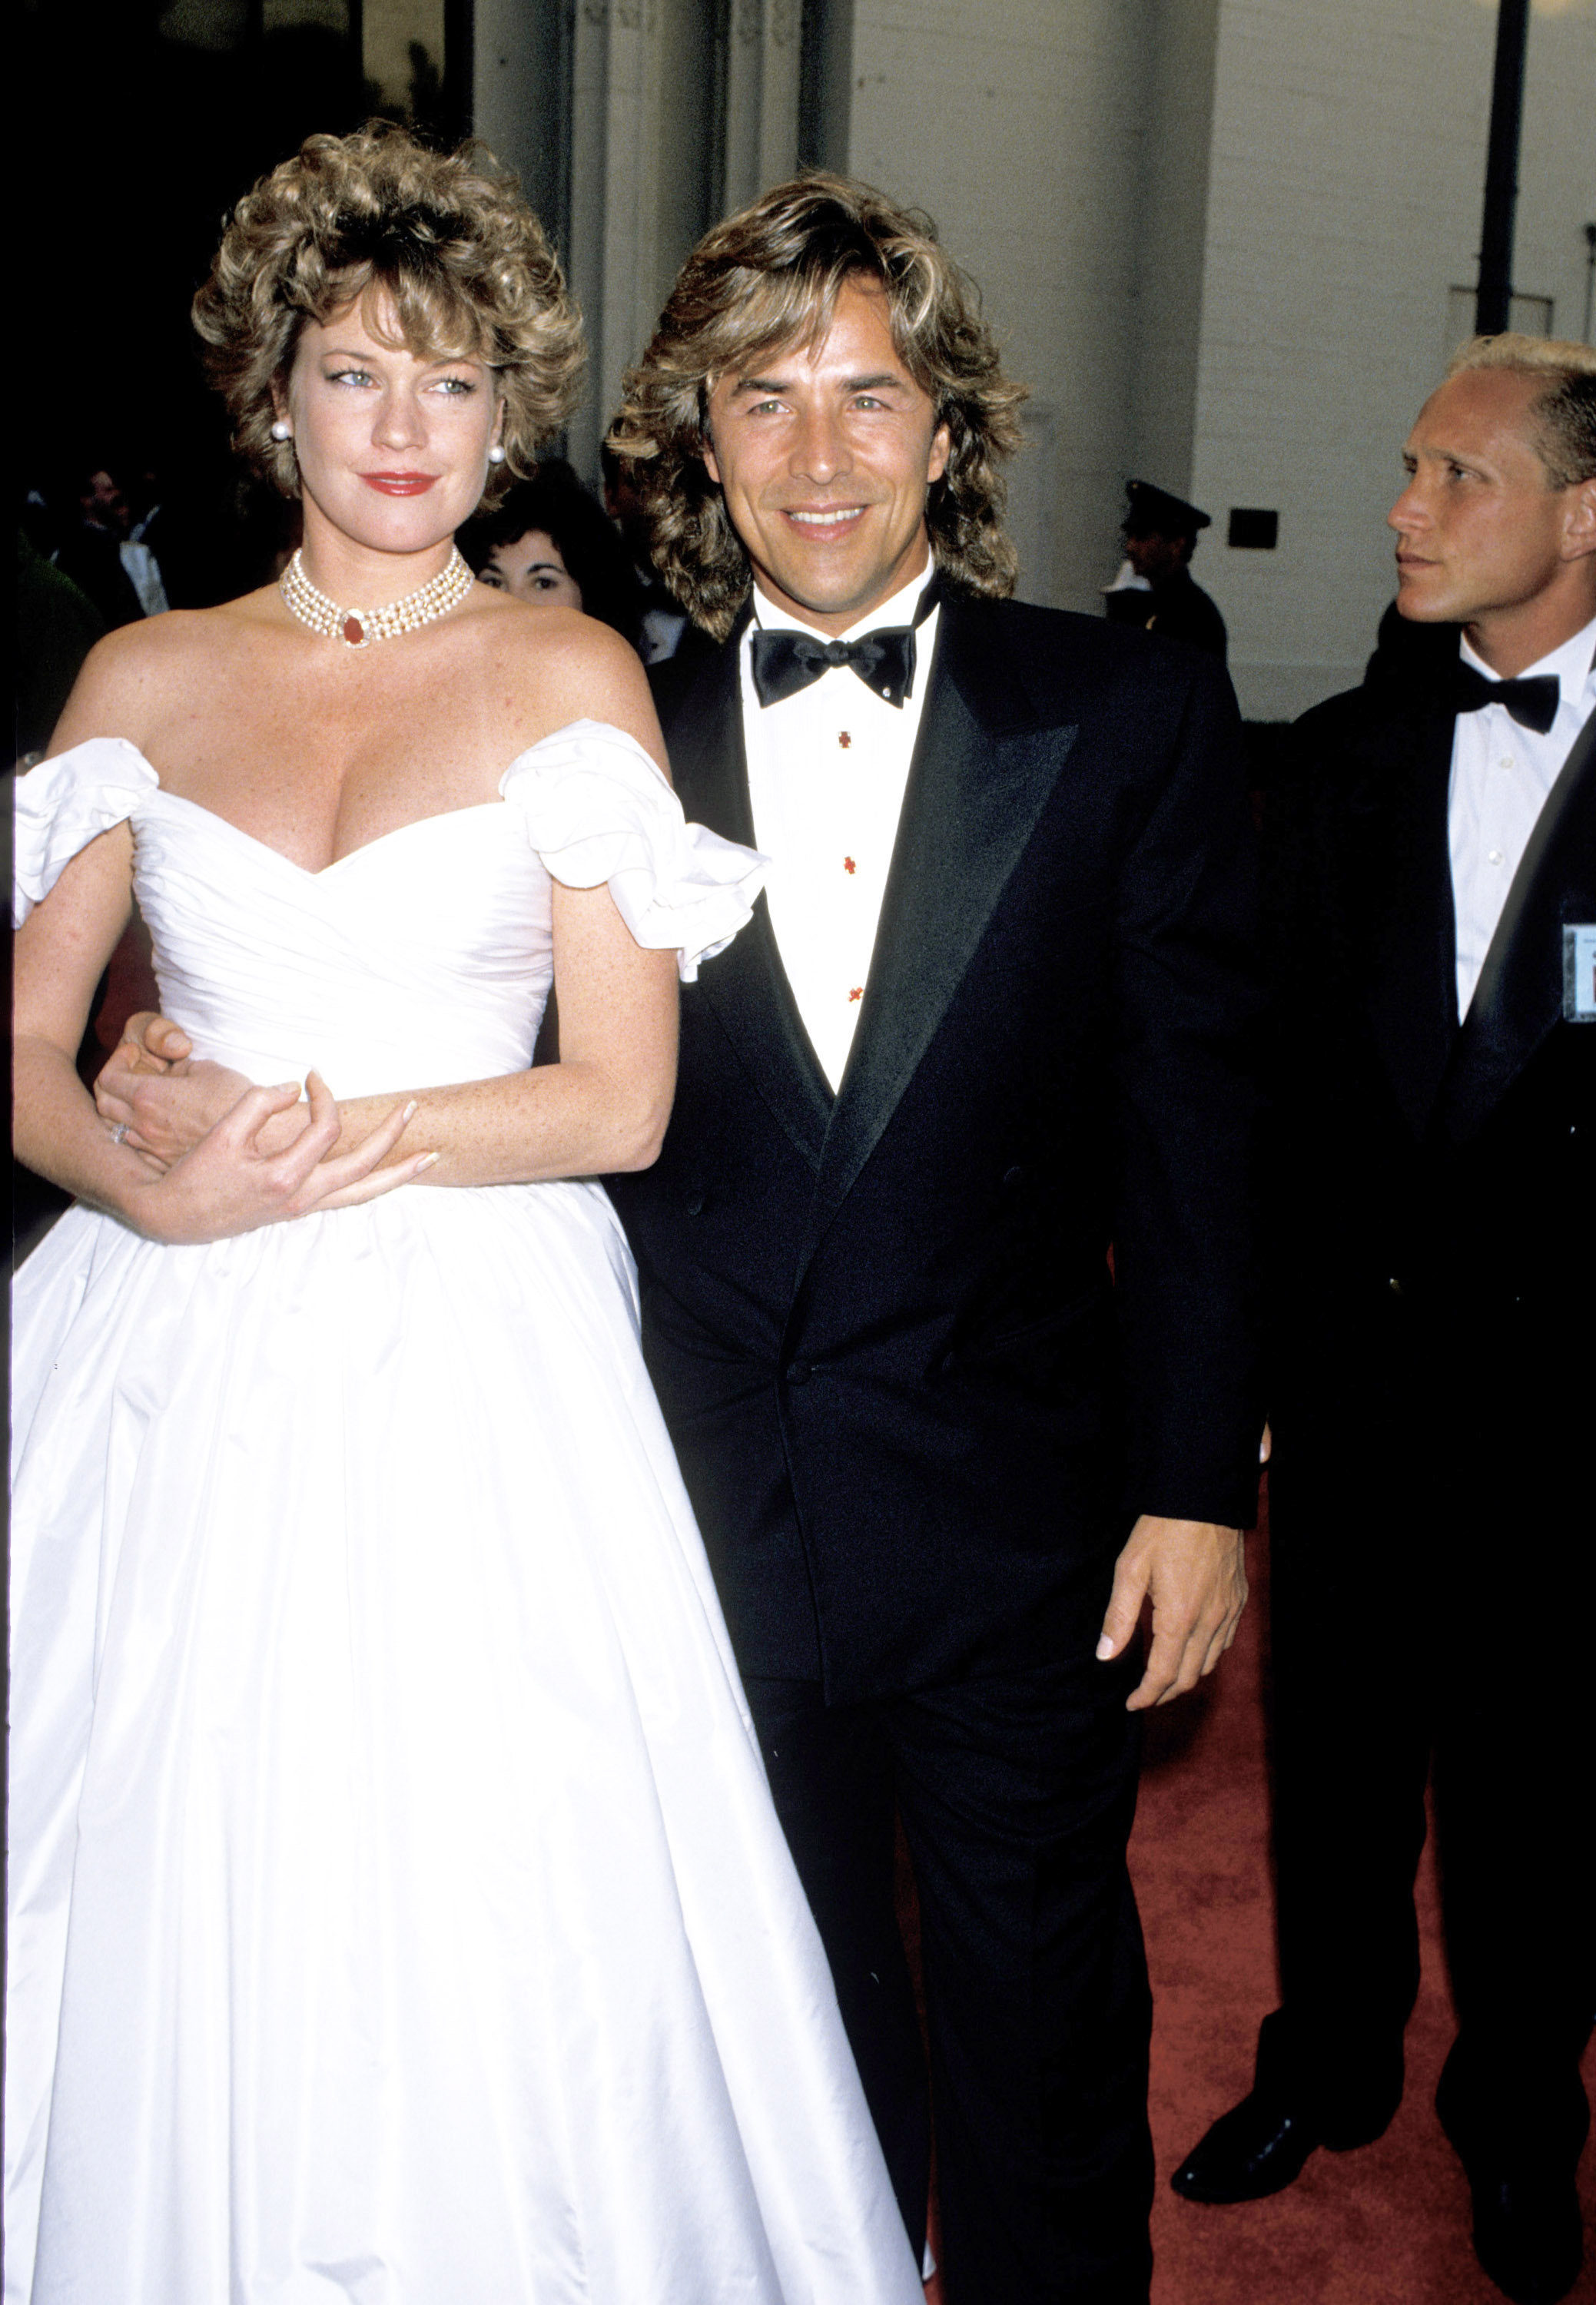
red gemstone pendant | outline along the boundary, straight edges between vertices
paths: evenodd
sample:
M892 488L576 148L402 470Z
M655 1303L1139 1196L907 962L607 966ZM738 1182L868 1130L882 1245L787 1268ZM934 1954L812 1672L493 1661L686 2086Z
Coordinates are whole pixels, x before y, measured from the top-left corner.
M363 642L365 637L363 626L356 617L351 614L345 621L342 629L344 639L353 646L360 646Z

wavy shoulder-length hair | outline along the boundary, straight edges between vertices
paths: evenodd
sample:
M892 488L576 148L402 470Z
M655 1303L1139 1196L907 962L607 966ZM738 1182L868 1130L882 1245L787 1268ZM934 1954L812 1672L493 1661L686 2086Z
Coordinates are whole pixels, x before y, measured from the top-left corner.
M886 293L895 349L951 434L947 471L929 491L926 519L935 561L964 590L997 598L1012 592L1018 557L1002 525L1006 489L999 464L1020 442L1017 411L1026 391L1003 376L994 336L981 318L978 293L940 246L932 220L858 182L813 170L775 188L711 231L685 262L644 358L625 375L623 405L606 444L627 462L660 575L696 622L719 639L729 634L751 583L748 557L704 461L710 396L720 376L745 370L781 345L817 343L830 326L841 287L860 276L878 281Z
M358 301L366 327L381 341L397 327L397 340L422 358L473 358L490 369L504 404L503 464L491 468L485 501L535 466L538 444L560 428L575 402L585 357L580 316L567 293L559 264L512 175L480 144L450 154L425 148L401 128L379 121L349 136L314 135L239 201L192 311L210 377L227 402L237 451L288 497L300 493L293 444L272 439L273 389L285 384L303 321L324 322Z

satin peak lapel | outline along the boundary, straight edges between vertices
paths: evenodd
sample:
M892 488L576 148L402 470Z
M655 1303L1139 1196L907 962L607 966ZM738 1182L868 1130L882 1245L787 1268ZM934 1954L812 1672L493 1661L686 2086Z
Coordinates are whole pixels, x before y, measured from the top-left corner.
M847 1195L873 1152L943 1017L1076 739L1075 727L1041 726L1015 693L998 691L971 647L960 645L962 625L956 602L944 608L945 635L934 666L854 1046L832 1113L817 1186L817 1221L823 1225Z
M807 1038L781 961L763 892L749 923L722 953L703 965L696 991L713 1010L760 1094L791 1142L811 1166L818 1169L832 1106L832 1091ZM672 770L687 814L725 838L755 846L742 724L739 672L740 623L730 640L706 665L672 716L668 738Z
M1508 892L1447 1071L1437 1118L1446 1136L1455 1144L1474 1134L1561 1016L1563 994L1562 924L1578 861L1596 854L1596 714L1581 731L1541 812Z

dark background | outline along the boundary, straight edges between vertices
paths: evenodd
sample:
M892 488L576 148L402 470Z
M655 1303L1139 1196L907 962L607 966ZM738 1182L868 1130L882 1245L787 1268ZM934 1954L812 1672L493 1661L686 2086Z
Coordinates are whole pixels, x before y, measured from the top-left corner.
M166 514L161 564L173 605L209 605L262 580L277 544L283 516L273 493L250 484L228 450L225 413L204 379L188 311L234 202L255 180L317 130L343 133L376 112L400 113L363 73L359 0L320 0L321 22L282 21L305 7L260 0L24 0L16 11L15 217L17 339L23 352L19 459L21 490L65 503L77 471L105 464L118 473L154 470ZM440 60L413 47L408 117L422 130L449 140L466 126L446 91Z

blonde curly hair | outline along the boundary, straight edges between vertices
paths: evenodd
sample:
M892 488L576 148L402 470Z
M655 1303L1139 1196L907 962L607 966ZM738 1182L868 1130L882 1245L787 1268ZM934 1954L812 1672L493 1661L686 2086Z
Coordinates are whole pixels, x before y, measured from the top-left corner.
M888 299L894 346L952 436L946 472L930 489L926 516L935 562L966 591L1006 598L1017 581L1017 555L1001 523L1007 489L998 464L1020 446L1018 411L1026 389L1003 377L994 340L980 316L978 293L939 244L930 218L896 205L868 185L816 169L781 185L711 231L685 262L644 358L625 375L623 404L605 445L628 464L660 575L696 622L718 639L728 635L751 583L749 558L704 462L710 396L720 376L746 370L780 345L817 343L830 326L841 287L860 276L880 281Z
M235 447L287 497L300 493L293 443L272 439L273 388L286 382L303 319L325 322L357 300L374 336L397 324L404 344L419 354L480 359L491 371L504 404L503 464L491 468L484 503L534 468L539 444L559 430L575 404L585 355L579 313L568 294L559 264L512 175L479 143L449 154L431 149L392 123L376 122L348 136L313 135L239 201L192 310L209 371L232 413Z

